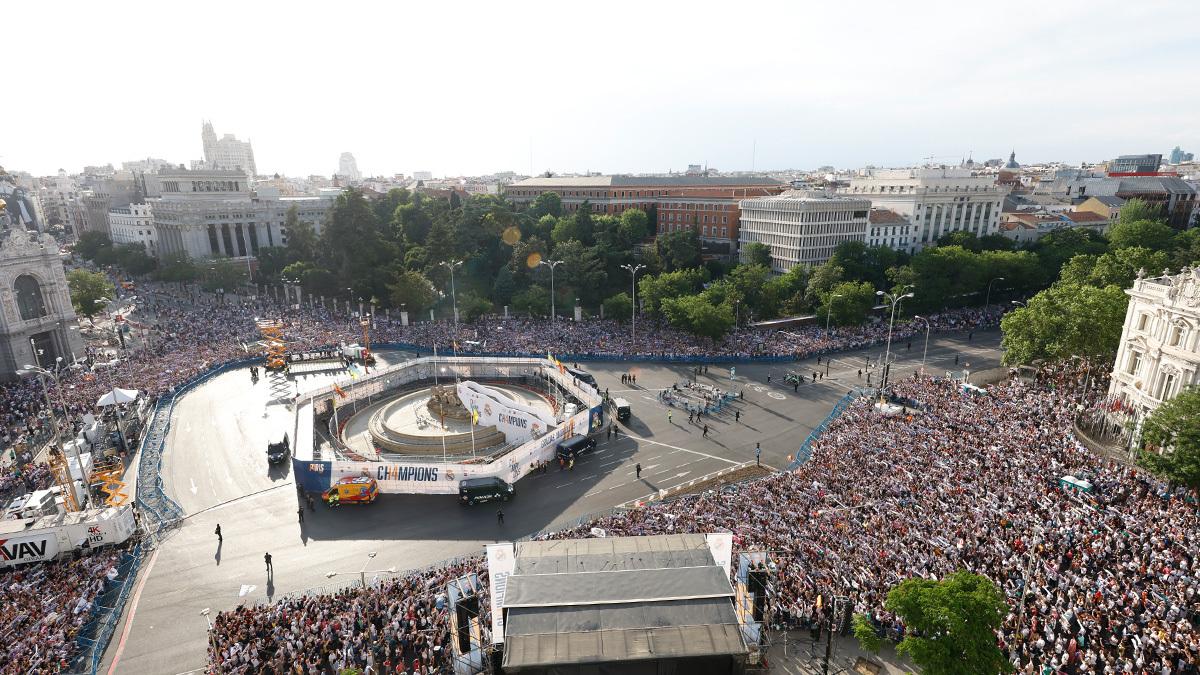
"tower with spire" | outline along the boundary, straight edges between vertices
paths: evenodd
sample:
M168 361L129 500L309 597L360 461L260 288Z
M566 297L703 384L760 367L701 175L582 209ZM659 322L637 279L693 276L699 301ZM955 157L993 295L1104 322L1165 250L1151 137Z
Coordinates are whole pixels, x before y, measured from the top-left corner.
M1005 167L1007 169L1019 169L1020 165L1016 162L1015 157L1015 148L1010 154L1010 157Z

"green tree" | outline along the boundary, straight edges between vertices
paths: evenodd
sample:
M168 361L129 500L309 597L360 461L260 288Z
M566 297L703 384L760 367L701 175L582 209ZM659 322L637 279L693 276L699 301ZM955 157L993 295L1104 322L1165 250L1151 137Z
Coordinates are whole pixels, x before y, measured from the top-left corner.
M958 571L939 581L922 578L908 578L889 592L885 605L886 609L899 615L907 627L905 636L896 650L907 655L921 668L924 675L994 675L1011 672L1012 667L996 644L996 632L1000 627L1009 608L1000 589L986 577L965 571Z
M256 255L258 263L255 276L257 281L264 283L274 283L288 263L288 250L283 247L260 247Z
M419 315L431 307L435 300L435 291L429 280L417 271L405 270L395 274L393 281L388 287L391 306L395 308L401 308L407 311L412 315Z
M871 653L878 653L882 645L882 639L876 630L869 615L859 613L853 616L852 625L852 632L862 648Z
M73 249L74 253L79 255L86 260L95 261L102 250L111 249L113 245L107 233L95 231L87 231L80 234L76 243Z
M425 248L427 252L427 264L432 265L449 261L455 256L455 244L453 235L449 226L443 222L435 222L431 228L427 236Z
M193 261L183 252L167 253L162 259L157 272L157 278L162 281L182 283L192 282L199 277L199 270Z
M672 326L695 335L706 337L716 340L722 337L732 328L734 322L733 309L727 304L714 305L701 295L691 295L664 300L663 312Z
M287 211L285 219L285 227L287 238L286 248L290 262L305 261L314 261L316 254L318 239L313 224L309 222L299 220L297 206L293 205Z
M245 264L235 263L226 259L215 259L208 262L201 270L201 285L203 289L210 292L222 290L226 293L235 293L238 287L246 283L248 276Z
M1043 270L1044 278L1051 280L1056 279L1063 264L1075 255L1082 254L1100 255L1108 251L1108 244L1103 237L1090 229L1077 227L1056 230L1039 239L1032 247L1032 251L1037 254Z
M671 272L665 272L656 276L643 276L638 283L638 296L645 312L653 316L659 316L661 309L661 305L665 300L699 292L701 285L710 280L707 271L701 268L693 268Z
M578 241L572 240L555 245L554 257L563 262L556 272L556 288L560 294L569 290L586 305L594 307L599 302L607 277L606 273L594 247L585 247Z
M571 241L583 242L585 238L582 227L577 216L570 216L558 219L551 233L551 239L555 244L559 244Z
M818 321L823 323L827 315L832 323L838 325L858 325L863 323L876 301L875 290L869 282L855 282L847 281L838 284L822 296L821 305L817 312Z
M796 265L785 274L771 278L764 289L764 293L768 298L767 302L774 303L779 309L779 313L791 315L800 313L804 305L804 292L808 284L808 268L801 265Z
M1186 266L1195 266L1200 265L1200 223L1180 233L1176 236L1174 243L1175 249L1172 253L1172 266L1176 269L1180 269ZM1148 273L1155 268L1147 268Z
M844 277L844 271L842 267L831 261L827 261L817 267L811 272L805 292L805 301L807 306L814 307L821 303L823 297L833 289L837 284L841 283Z
M423 245L433 224L432 219L423 206L424 200L415 194L408 204L402 204L395 209L390 223L394 236L398 239L402 238L413 244Z
M632 315L633 303L628 293L622 292L607 298L603 301L603 309L605 318L612 319L622 322L627 321Z
M536 237L544 241L553 241L553 232L558 224L560 219L552 215L547 214L543 216L529 227L526 236L531 237Z
M1140 464L1174 485L1182 485L1195 490L1200 490L1200 387L1191 386L1182 390L1173 398L1160 404L1145 420L1142 432L1143 449L1139 458Z
M77 314L90 320L104 309L106 300L112 300L115 296L115 289L104 274L80 269L70 271L66 276L72 303Z
M769 269L771 266L771 256L770 247L764 244L757 242L753 242L746 245L742 257L746 264L753 265L760 265Z
M699 266L701 262L701 250L699 237L695 228L660 235L656 240L656 246L666 268L671 271L690 268Z
M1065 283L1058 283L1034 296L1027 305L1007 314L1001 322L1004 363L1009 364L1029 363L1036 359L1060 360L1076 355L1111 359L1118 344L1125 316L1128 298L1120 287L1112 285L1103 288Z
M1171 250L1176 234L1175 230L1163 222L1148 220L1140 220L1129 222L1121 222L1111 228L1108 235L1112 248L1142 247L1157 251Z
M555 192L550 191L542 193L535 198L530 206L530 211L533 218L538 219L548 215L558 219L562 214L562 206L561 197Z
M131 243L114 247L113 252L116 263L128 274L138 276L150 273L157 267L157 261L146 253L142 244Z
M915 286L916 297L913 304L928 311L934 311L951 306L960 306L974 301L974 294L984 290L989 280L981 266L979 256L957 245L927 248L914 255L911 262L917 280Z
M379 222L374 211L359 190L351 188L340 194L335 202L320 236L320 266L332 272L341 288L353 288L357 296L384 297L387 293L387 284L392 281L389 265L397 253L383 226Z
M976 234L966 231L958 230L946 233L937 239L937 246L958 246L976 253L982 250L982 246Z
M517 290L517 286L511 268L507 265L503 265L497 272L492 285L492 292L491 297L496 304L501 306L508 305Z
M473 322L478 318L492 311L492 303L487 299L471 291L467 291L459 294L458 301L459 314L462 320L468 322Z
M625 247L633 246L644 240L650 233L651 226L647 213L635 208L624 211L621 215L618 233Z
M1115 285L1121 288L1130 288L1139 270L1143 269L1154 275L1169 265L1168 253L1161 251L1155 251L1142 247L1117 248L1100 256L1082 254L1073 257L1063 266L1060 278L1061 282L1070 284L1099 286Z
M1134 198L1125 202L1120 209L1118 220L1118 224L1124 224L1142 221L1163 221L1163 215L1161 207L1150 203L1138 198Z
M532 316L548 316L550 312L550 294L547 288L539 286L532 286L527 289L516 294L511 301L515 312L526 313Z

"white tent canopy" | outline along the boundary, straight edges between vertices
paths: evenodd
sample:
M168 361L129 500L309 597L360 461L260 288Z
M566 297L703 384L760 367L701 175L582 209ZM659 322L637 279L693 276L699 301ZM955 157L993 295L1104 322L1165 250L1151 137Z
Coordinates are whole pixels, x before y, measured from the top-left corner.
M138 390L114 388L99 399L96 404L99 407L105 407L117 404L127 403L135 401L140 393Z

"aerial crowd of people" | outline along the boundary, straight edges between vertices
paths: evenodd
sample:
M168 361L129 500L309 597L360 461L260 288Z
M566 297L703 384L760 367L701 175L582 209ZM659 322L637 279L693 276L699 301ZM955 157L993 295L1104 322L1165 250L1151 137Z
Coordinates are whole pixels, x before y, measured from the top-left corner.
M896 395L912 405L901 415L883 415L865 398L852 405L821 437L810 461L794 471L601 518L545 537L588 537L598 527L609 536L728 531L735 534L735 550L769 550L772 571L765 622L774 627L844 626L850 612L867 615L881 634L895 640L904 636L903 620L884 609L888 591L908 576L942 578L960 568L983 575L998 584L1010 605L996 642L1020 674L1195 674L1200 660L1200 514L1194 496L1084 448L1070 433L1071 409L1084 395L1085 376L1078 364L1048 369L1032 384L1015 377L980 394L947 379L914 377L896 384ZM325 666L349 665L375 672L450 673L452 659L445 649L397 648L396 631L426 625L427 645L445 646L448 639L445 581L471 571L487 576L481 559L415 573L377 587L223 612L215 622L209 664L222 673L279 672L277 664L304 662L303 672L328 672ZM1091 483L1084 492L1061 480L1068 475ZM321 627L315 636L306 636L308 624ZM379 617L378 607L394 608Z

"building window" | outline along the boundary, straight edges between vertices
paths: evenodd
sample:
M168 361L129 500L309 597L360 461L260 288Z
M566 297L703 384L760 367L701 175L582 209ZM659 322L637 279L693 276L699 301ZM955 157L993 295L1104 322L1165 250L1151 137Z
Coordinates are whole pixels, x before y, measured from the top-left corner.
M1164 372L1162 376L1158 394L1157 394L1156 398L1163 401L1168 400L1172 395L1176 377L1175 373L1171 372Z
M1149 317L1148 313L1140 313L1138 319L1137 326L1136 330L1143 332L1145 331L1148 323Z
M1139 369L1143 357L1142 353L1135 350L1130 353L1126 370L1127 374L1136 375Z
M17 299L20 315L23 320L37 319L46 315L47 313L39 282L32 275L21 275L15 280L14 289Z
M1170 335L1168 342L1169 346L1174 347L1180 346L1183 341L1184 333L1184 328L1181 326L1173 326Z

